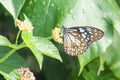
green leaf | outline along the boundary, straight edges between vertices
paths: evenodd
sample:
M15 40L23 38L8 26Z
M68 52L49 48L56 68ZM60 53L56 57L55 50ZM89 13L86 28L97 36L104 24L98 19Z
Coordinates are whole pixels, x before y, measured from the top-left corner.
M35 44L32 39L33 38L32 33L33 32L24 32L23 30L22 34L22 38L24 41L27 47L30 48L30 49L33 53L37 60L39 64L40 70L42 68L43 56L39 50L37 50L34 44Z
M73 9L72 11L71 9L71 13L67 15L66 19L64 20L64 24L66 27L69 26L79 26L77 25L83 26L81 25L88 26L92 26L100 29L104 31L104 35L102 39L98 41L97 40L97 45L95 41L92 45L90 45L88 50L82 55L78 56L79 61L80 65L80 69L79 74L80 74L86 65L94 59L101 56L104 52L105 54L107 49L110 45L111 46L113 39L112 40L113 36L113 29L115 28L117 32L119 30L119 26L120 26L119 22L120 20L118 19L120 14L118 11L119 11L119 9L115 1L105 0L107 1L103 0L96 0L98 1L90 0L82 0L78 1ZM105 66L102 64L100 64L101 67ZM101 69L103 69L102 67Z
M99 57L102 52L101 51L100 47L98 43L93 43L85 53L82 54L84 55L79 55L78 58L80 66L80 68L79 75L80 75L84 68L89 62L98 57Z
M7 79L10 80L10 79L8 79L8 77L10 77L10 76L13 77L13 76L9 75L9 73L13 71L13 69L17 69L21 67L26 67L26 65L22 57L18 53L15 52L14 55L12 55L6 60L3 63L0 63L0 74L2 74ZM7 52L9 52L11 49L5 47L0 47L0 58L2 58L4 55L7 54ZM7 78L6 77L7 77Z
M99 59L97 59L93 61L87 65L87 68L86 66L82 73L82 77L85 78L82 80L119 80L119 79L115 77L111 71L111 70L108 69L110 68L106 67L107 69L106 68L104 72L101 73L103 74L97 75L97 71L99 66Z
M9 40L5 37L1 35L0 36L0 45L9 44L10 44Z
M33 41L35 44L36 49L38 49L42 54L43 52L43 54L48 56L59 60L62 61L61 57L60 57L58 49L55 47L53 43L48 40L47 40L43 38L38 37L35 37L34 36Z
M107 59L106 61L108 66L109 64L110 69L114 74L116 77L120 78L119 74L120 76L120 53L117 49L116 51L116 48L112 47L109 47L106 53L107 54L103 56L108 58ZM109 53L109 54L108 55L108 53ZM103 58L103 60L104 60L104 59Z
M113 24L107 26L108 31L106 31L106 34L110 35L105 38L107 38L112 40L111 46L110 44L109 46L105 52L102 56L102 58L101 58L104 63L107 62L107 65L109 65L109 67L112 71L115 76L119 78L120 72L119 74L120 70L119 67L120 67L119 63L120 59L120 55L119 51L120 47L118 44L120 44L119 42L120 38L120 30L119 32L120 26L119 28L120 24L120 18L119 20L120 15L119 10L120 10L118 5L117 5L116 1L112 1L108 0L104 1L105 0L102 0L98 2L98 4L104 14L111 19L112 22L109 22ZM108 20L109 21L108 19L106 20L108 24L109 24ZM106 44L109 42L104 43ZM110 27L112 26L113 28Z
M70 27L75 26L92 26L97 28L100 29L105 32L106 31L108 30L104 27L106 26L105 21L103 18L103 16L102 12L98 7L96 4L97 3L93 0L79 0L75 5L75 6L71 11L71 13L67 15L66 19L64 20L64 24L66 27L69 26L67 27L72 26ZM80 74L86 65L94 59L98 57L103 53L106 51L107 47L111 44L112 40L107 38L107 34L109 33L105 33L105 34L102 39L96 42L94 42L89 46L87 51L84 53L82 54L84 55L79 55L78 58L80 66L80 69L79 74ZM107 40L107 44L105 44L106 42Z
M96 5L94 0L88 0L90 1L86 0L78 0L74 7L73 8L72 10L71 8L70 15L69 13L64 21L64 25L67 27L78 26L91 26L102 29L103 31L104 29L104 24L100 24L105 22L104 21L102 18L103 18L103 15Z
M14 20L16 20L18 16L23 5L25 1L26 0L0 0L0 3L6 8L9 13L13 16Z
M41 67L43 61L43 57L42 54L44 54L48 56L59 60L62 61L58 51L57 49L50 41L43 38L37 37L32 36L32 31L31 33L27 32L24 32L23 30L22 34L22 38L24 41L27 47L29 47L35 56L38 62L40 67Z
M120 28L119 26L120 26L119 20L120 22L120 17L119 19L120 15L119 9L120 11L120 9L116 1L114 0L110 1L112 0L96 0L96 3L102 12L102 14L104 14L103 18L104 17L110 17L108 18L112 19L113 23L114 23L114 27L119 34L120 36L120 30L119 32Z
M18 69L14 69L8 74L4 72L0 71L1 74L4 74L4 78L7 80L17 80L21 77L19 77Z
M120 75L119 77L120 73L119 74L120 70L120 53L119 48L120 50L120 44L119 46L120 42L119 41L120 37L119 33L115 30L114 29L114 34L113 41L111 45L112 46L109 46L105 54L102 55L102 61L105 62L106 62L110 69L116 77L120 78Z
M38 62L40 69L42 69L43 57L42 53L37 49L36 49L34 45L29 45L31 46L28 46L31 50L36 58Z
M57 26L61 27L59 26L63 25L61 24L63 20L65 17L65 16L69 11L72 6L73 8L74 3L78 0L60 0L62 1L58 0L38 0L32 1L28 0L30 1L25 1L27 2L24 7L23 13L25 13L30 19L34 26L34 35L37 36L47 37L51 36L52 29Z

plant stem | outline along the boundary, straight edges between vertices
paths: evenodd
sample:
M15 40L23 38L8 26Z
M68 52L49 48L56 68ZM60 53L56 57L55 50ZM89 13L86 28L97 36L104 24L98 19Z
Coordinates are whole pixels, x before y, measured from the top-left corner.
M15 44L17 45L19 36L21 32L20 30L19 30L17 35Z
M52 37L48 37L44 39L51 40L52 38Z
M14 44L6 44L2 46L4 46L9 47L15 49L18 47Z
M18 49L13 49L9 51L5 56L0 59L0 63L2 63L4 61L16 51Z
M14 49L11 50L4 56L0 59L0 63L2 63L4 61L15 52L20 49L24 47L25 47L27 46L23 43L22 43L19 45L13 46L15 45L11 46L13 45L7 45L12 48Z

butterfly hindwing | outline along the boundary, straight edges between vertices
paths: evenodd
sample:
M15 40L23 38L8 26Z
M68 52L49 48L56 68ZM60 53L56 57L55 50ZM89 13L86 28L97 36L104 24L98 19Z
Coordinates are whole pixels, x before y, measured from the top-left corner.
M100 30L96 28L92 27L74 27L70 28L65 28L64 31L64 49L67 54L74 56L81 54L86 51L89 45L93 42L99 39L104 35L103 31Z

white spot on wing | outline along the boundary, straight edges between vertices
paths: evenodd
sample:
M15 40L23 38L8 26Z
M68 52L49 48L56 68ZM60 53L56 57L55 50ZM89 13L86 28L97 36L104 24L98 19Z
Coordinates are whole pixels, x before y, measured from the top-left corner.
M81 34L84 39L86 38L86 35L82 33L83 34Z
M84 32L85 30L83 28L79 28L80 32Z

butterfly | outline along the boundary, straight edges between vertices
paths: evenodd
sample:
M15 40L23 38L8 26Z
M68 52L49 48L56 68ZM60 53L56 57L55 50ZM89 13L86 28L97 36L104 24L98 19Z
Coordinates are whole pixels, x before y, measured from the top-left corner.
M102 38L104 34L105 33L101 30L94 27L85 26L82 26L78 27L64 28L63 30L64 38L63 36L64 40L64 50L67 54L72 56L76 56L80 54L81 54L87 50L89 45L90 45L94 42Z

